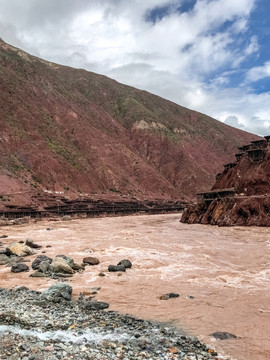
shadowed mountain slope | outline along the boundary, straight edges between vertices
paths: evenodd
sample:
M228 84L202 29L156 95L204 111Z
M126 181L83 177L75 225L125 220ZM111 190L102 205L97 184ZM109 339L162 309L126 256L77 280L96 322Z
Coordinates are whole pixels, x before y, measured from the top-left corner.
M257 137L219 122L205 115L180 106L149 93L119 83L107 77L83 70L72 68L51 63L30 55L0 40L0 196L9 193L20 193L20 201L28 201L28 191L39 189L55 191L64 191L71 194L88 193L110 193L133 196L141 198L177 198L189 199L198 191L205 191L213 181L214 176L230 158L240 144L256 139Z

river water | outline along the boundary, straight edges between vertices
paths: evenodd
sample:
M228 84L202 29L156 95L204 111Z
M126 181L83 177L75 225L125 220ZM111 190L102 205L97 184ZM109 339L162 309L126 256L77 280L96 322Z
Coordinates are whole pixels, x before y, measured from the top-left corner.
M82 292L91 293L91 287L101 287L96 296L98 300L110 302L110 309L149 319L170 322L224 354L228 354L228 359L249 360L265 360L270 358L270 229L255 227L228 227L224 228L202 225L188 225L179 222L180 214L148 215L117 217L78 219L67 221L42 221L35 223L0 228L0 235L5 233L9 237L2 240L4 246L16 241L24 240L28 237L44 247L37 254L45 250L48 257L63 254L73 257L79 264L85 256L96 256L100 261L99 265L86 267L85 273L78 273L68 280L72 286L75 296ZM29 278L29 273L12 274L9 267L0 266L0 287L12 287L16 285L25 285L32 289L44 290L57 281L45 278ZM133 266L124 273L107 273L107 266L126 258L130 259ZM210 334L217 331L225 331L236 335L237 339L223 340L216 340ZM159 296L170 292L181 294L179 298L160 301ZM103 270L106 276L98 276ZM28 260L33 260L36 256L30 256ZM46 248L47 244L53 247Z

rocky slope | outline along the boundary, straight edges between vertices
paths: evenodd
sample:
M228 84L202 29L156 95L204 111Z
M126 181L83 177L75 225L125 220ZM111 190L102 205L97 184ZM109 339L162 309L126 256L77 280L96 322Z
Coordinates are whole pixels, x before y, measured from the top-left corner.
M210 192L199 194L201 198L196 204L192 205L184 211L181 221L189 223L197 223L217 225L241 225L270 226L270 216L269 216L270 202L270 136L266 136L264 140L255 141L248 145L239 148L240 151L236 154L237 162L224 165L224 171L217 175L217 179L215 184Z
M214 175L240 144L257 138L255 136L228 126L202 114L177 105L152 94L126 86L104 76L51 63L32 56L7 44L0 38L0 194L3 201L5 194L15 194L9 201L31 204L32 189L63 191L67 194L94 193L101 193L135 196L142 199L151 198L167 198L190 199L196 191L205 191L212 182Z

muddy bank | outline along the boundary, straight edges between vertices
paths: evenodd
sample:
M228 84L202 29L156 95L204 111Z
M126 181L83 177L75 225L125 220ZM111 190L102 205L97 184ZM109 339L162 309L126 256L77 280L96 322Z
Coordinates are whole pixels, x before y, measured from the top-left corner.
M261 226L270 227L270 221L269 211L270 205L270 197L265 195L266 196L253 196L227 197L220 199L216 199L210 202L204 201L200 201L197 203L186 208L181 219L182 222L190 224L206 224L222 226Z

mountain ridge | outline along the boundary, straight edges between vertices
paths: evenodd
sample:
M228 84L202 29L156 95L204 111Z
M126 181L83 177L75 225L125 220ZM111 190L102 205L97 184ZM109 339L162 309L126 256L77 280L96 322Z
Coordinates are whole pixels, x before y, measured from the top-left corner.
M0 182L2 193L45 189L55 191L63 191L69 194L92 193L109 193L147 198L175 198L190 199L196 191L204 191L213 181L214 175L230 157L236 147L259 137L221 123L203 114L193 111L145 91L121 84L103 75L56 64L33 56L0 40L0 123L1 127L0 148Z

